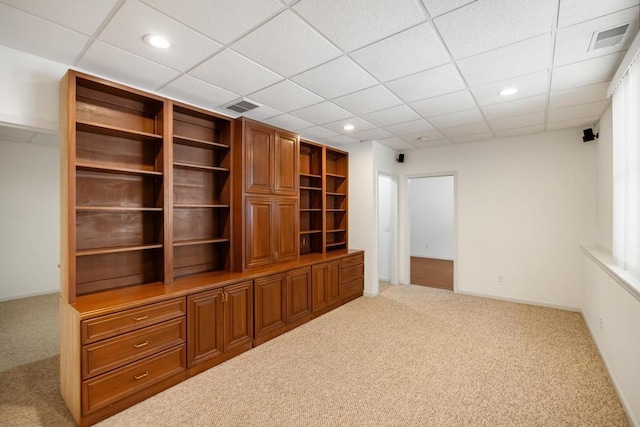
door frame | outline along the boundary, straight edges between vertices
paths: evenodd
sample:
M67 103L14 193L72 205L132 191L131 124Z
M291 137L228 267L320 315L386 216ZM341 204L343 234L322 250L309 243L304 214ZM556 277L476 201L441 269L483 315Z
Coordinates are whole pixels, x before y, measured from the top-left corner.
M379 242L380 218L379 212L380 194L380 178L385 177L390 179L394 186L395 194L391 194L391 199L394 204L391 208L391 222L390 226L391 240L391 255L389 281L393 284L399 284L399 279L400 261L399 254L399 191L400 185L398 176L393 174L388 173L378 170L375 183L376 187L376 213L376 228L377 232L375 241L376 243L376 257L378 257L380 252ZM376 266L378 263L378 258L376 258Z
M410 244L411 230L410 217L409 180L413 179L443 177L452 176L454 181L453 189L454 193L453 195L454 205L453 209L454 237L454 254L453 258L454 265L453 290L454 294L458 290L459 274L458 246L459 238L458 209L458 175L457 171L444 171L435 173L424 173L404 175L401 181L400 198L401 215L402 215L400 234L400 281L401 284L410 284L410 268L411 248Z

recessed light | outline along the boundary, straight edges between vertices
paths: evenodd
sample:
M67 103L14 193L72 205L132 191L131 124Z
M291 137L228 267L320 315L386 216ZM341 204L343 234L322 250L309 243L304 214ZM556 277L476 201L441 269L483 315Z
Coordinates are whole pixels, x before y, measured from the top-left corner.
M429 138L425 136L421 136L417 138L415 138L419 141L425 141L429 140Z
M350 124L346 124L343 126L343 130L348 131L350 131L354 129L354 125Z
M507 96L512 95L518 92L518 89L514 87L508 87L510 88L506 88L499 92L500 95L503 96Z
M169 41L163 36L154 34L146 34L143 39L146 43L154 47L162 49L166 49L170 47L171 46Z

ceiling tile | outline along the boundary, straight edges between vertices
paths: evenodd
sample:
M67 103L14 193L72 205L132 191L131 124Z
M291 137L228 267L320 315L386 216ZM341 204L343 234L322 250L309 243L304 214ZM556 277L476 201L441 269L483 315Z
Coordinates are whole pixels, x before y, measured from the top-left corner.
M600 116L593 116L581 118L573 120L565 121L552 122L548 122L546 128L548 130L552 130L572 128L581 126L590 127L592 126L599 120Z
M55 135L42 133L38 132L30 142L32 144L47 146L54 147L60 147L60 135Z
M547 33L540 36L458 61L457 64L467 83L472 87L533 73L537 71L549 69L551 52L551 34Z
M166 83L179 75L178 71L169 68L112 46L96 40L87 51L79 62L78 67L93 73L131 85L150 90L155 90ZM128 64L125 68L120 64Z
M481 112L478 108L473 108L471 109L428 118L430 123L440 129L465 125L484 121L484 118Z
M406 102L410 102L441 95L461 90L467 88L452 63L386 83L386 86Z
M554 56L554 66L556 67L597 57L625 50L628 48L638 31L638 18L640 7L634 7L629 9L586 22L567 28L558 30L556 37L556 44ZM590 44L594 32L609 29L626 23L630 24L623 38L620 43L614 46L589 51Z
M465 110L475 107L476 103L469 91L465 90L449 94L414 102L409 105L424 117L438 116L439 115Z
M422 142L417 142L413 144L416 149L420 149L436 147L449 145L453 144L448 140L446 139L443 139L439 140L430 141Z
M380 139L389 138L393 136L393 135L383 129L376 128L371 129L359 132L355 132L351 134L352 137L357 139L360 141L376 140Z
M471 90L479 105L483 106L513 101L546 93L548 86L548 81L549 75L548 71L540 71L535 73L498 82L472 88ZM506 97L499 94L499 92L508 87L514 87L518 88L518 92L512 95Z
M267 106L261 106L254 109L240 114L245 117L260 121L274 116L281 115L283 112Z
M359 142L359 140L347 136L341 135L340 135L332 137L328 138L327 137L324 141L328 143L340 145L352 144L353 143Z
M239 98L239 95L234 93L210 84L188 75L183 75L162 88L159 92L166 96L179 100L183 102L193 104L204 108L213 109L223 104L225 104Z
M315 124L321 124L333 122L347 118L352 116L352 114L331 102L325 101L325 102L301 109L293 111L291 114Z
M489 121L491 128L495 131L500 131L531 126L538 126L543 127L545 118L545 114L542 110L541 112L518 116L493 120Z
M552 78L551 91L553 92L608 81L611 79L622 59L625 52L620 52L560 67L554 68L552 72Z
M249 0L237 1L215 0L141 0L169 16L197 30L223 44L229 43L284 8L283 4L275 0Z
M386 126L398 123L419 119L421 117L416 112L406 105L400 105L395 107L363 115L362 118L378 126Z
M238 54L228 49L225 49L190 72L189 74L220 87L242 95L246 95L282 80L282 77L274 73Z
M285 80L260 91L251 94L251 98L258 102L278 109L284 112L287 112L305 107L317 103L322 102L323 98L288 80Z
M324 124L323 127L334 131L341 134L348 136L356 132L371 129L376 126L364 120L359 117L348 117L350 118L343 119L336 122ZM354 126L354 129L350 131L344 130L343 127L346 124L350 124Z
M56 61L68 64L72 63L84 47L89 38L82 34L44 20L6 5L0 3L0 45L2 45Z
M534 125L532 126L520 127L518 128L505 130L495 131L496 137L504 137L521 135L539 133L544 131L544 125Z
M548 114L548 122L569 121L585 117L596 116L601 115L605 108L609 106L609 101L605 100L592 103L576 105L574 106L556 109L551 109Z
M493 120L528 114L539 112L544 112L546 108L547 95L539 95L528 98L520 99L518 100L485 106L481 108L485 116L489 120Z
M524 40L551 31L555 16L554 0L480 0L465 7L453 11L434 20L436 26L454 58L459 59Z
M560 3L558 25L560 29L578 23L586 21L630 7L638 5L638 0L609 0L605 1L599 0L562 0Z
M351 57L382 82L401 77L448 63L449 57L447 52L442 45L431 24L427 22L368 46L352 53Z
M286 11L247 35L234 44L232 48L250 58L276 72L288 77L340 56L341 52L333 46L304 22L289 11Z
M430 123L423 119L407 122L386 126L384 129L396 136L400 136L414 134L420 132L424 132L433 130L433 127Z
M482 133L474 134L461 136L449 137L450 141L455 144L464 143L469 143L482 141L489 140L494 138L493 134L489 132L484 132Z
M337 133L320 126L316 126L310 128L304 129L299 131L300 136L305 139L309 139L313 141L318 141L324 139L340 136Z
M348 52L396 33L425 20L426 16L416 0L377 1L361 0L342 0L338 2L332 2L330 7L325 0L301 0L293 9L342 49Z
M414 144L422 144L430 141L434 141L441 140L446 138L440 131L436 130L429 130L431 131L419 132L414 134L406 135L400 137L407 142Z
M451 11L455 9L474 2L477 0L421 0L427 10L430 16L435 17Z
M4 141L28 143L36 136L37 132L31 130L19 128L4 126L0 126L0 140Z
M490 130L486 122L479 122L477 123L469 124L462 126L454 127L440 130L448 139L457 138L463 136L480 134L485 133L490 133Z
M555 109L574 105L606 100L607 100L607 89L609 85L609 81L601 83L579 87L563 91L553 92L550 95L549 104L549 108Z
M129 1L122 6L100 34L99 39L117 47L178 70L185 71L223 47L212 40L143 4L136 1ZM148 34L159 34L165 36L170 42L172 46L168 49L158 49L147 44L142 38Z
M339 58L305 72L292 78L292 80L315 93L328 99L334 98L339 96L358 91L377 84L377 81L354 62L345 55Z
M92 35L98 28L109 14L112 9L118 0L101 0L97 1L75 0L56 1L46 0L2 0L3 3L10 5L34 15L88 35Z
M263 121L273 126L292 131L297 131L301 129L310 128L314 126L314 124L301 119L296 117L289 114L284 114L279 116L273 117Z
M392 138L376 139L376 142L393 149L398 150L409 150L414 148L414 146L401 139L397 137L390 137Z
M380 110L401 104L401 100L385 87L381 85L376 86L334 99L331 101L356 115L359 115Z

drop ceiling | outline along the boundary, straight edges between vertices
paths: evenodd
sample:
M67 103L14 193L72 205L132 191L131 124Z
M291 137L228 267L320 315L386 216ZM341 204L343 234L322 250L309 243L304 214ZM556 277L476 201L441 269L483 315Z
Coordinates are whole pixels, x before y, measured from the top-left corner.
M342 0L338 1L316 0L91 0L0 0L0 44L233 117L240 115L224 107L243 98L261 106L243 115L300 133L301 137L335 146L373 140L398 150L471 142L490 138L595 124L609 105L605 89L639 28L640 0ZM626 24L630 26L619 44L595 50L588 50L595 33ZM167 50L158 50L144 43L145 34L163 34L173 46ZM501 97L500 90L517 86L517 94ZM30 141L35 137L26 130L18 136ZM354 124L354 131L343 130L345 123Z

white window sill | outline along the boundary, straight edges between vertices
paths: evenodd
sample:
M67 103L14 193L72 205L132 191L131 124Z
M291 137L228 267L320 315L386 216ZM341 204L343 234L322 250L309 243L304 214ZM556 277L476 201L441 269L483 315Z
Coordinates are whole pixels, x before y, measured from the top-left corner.
M597 246L581 246L583 252L605 271L610 276L640 302L640 280L639 280L615 265L612 256L610 252Z

